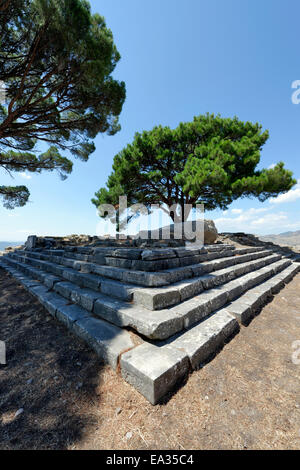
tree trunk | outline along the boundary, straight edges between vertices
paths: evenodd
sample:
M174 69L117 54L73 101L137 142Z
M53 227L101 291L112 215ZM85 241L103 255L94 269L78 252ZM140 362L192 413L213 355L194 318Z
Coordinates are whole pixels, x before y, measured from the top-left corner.
M173 223L181 223L186 222L191 212L192 208L192 206L190 205L184 205L184 203L181 205L179 205L179 213L177 213L177 211L170 210L169 213L170 218L172 219Z

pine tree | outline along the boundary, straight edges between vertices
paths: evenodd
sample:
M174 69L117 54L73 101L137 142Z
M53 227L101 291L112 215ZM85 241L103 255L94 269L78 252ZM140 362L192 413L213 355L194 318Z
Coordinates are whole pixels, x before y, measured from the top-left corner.
M125 98L125 84L113 79L111 75L120 57L113 40L112 32L107 28L104 18L98 14L92 15L87 0L0 0L0 83L4 84L5 100L0 101L0 166L8 172L36 172L57 170L63 179L72 171L73 162L69 155L87 162L91 153L95 150L93 139L100 133L115 134L120 128L118 120ZM29 191L25 186L9 187L0 185L0 193L6 207L24 206L29 197ZM46 150L40 154L38 147L42 142Z

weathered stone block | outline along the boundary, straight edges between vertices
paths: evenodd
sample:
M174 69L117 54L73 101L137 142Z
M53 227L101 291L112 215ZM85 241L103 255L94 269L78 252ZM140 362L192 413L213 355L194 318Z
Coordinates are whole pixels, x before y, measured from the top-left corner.
M244 304L250 306L253 313L262 307L262 302L260 296L255 293L253 289L244 294L242 300Z
M233 334L238 331L239 326L237 321L227 310L223 309L203 321L198 325L185 332L173 341L169 342L169 346L179 349L187 354L191 363L193 369L197 369L202 364L210 358Z
M46 295L39 297L39 299L42 304L48 311L53 317L55 317L57 309L61 308L67 305L67 300L64 298L52 292L48 292Z
M63 262L64 258L60 256L56 256L52 255L51 256L43 255L39 254L39 259L49 259L47 260L53 263L62 264L63 264ZM33 256L33 254L31 254L32 257L37 258L36 256Z
M93 256L91 256L86 254L76 253L75 253L71 256L74 258L79 261L91 262L93 260Z
M242 278L230 282L225 285L224 288L226 291L228 295L228 300L231 301L236 298L240 296L246 289L245 285L243 282Z
M82 272L80 273L85 273L90 274L92 271L92 263L81 261L75 261L73 264L73 269L80 271Z
M284 279L277 278L277 276L274 276L274 277L267 281L266 282L265 284L270 288L271 292L273 295L277 293L283 288L285 284L283 280Z
M226 305L226 310L231 314L235 316L240 323L245 324L249 321L248 320L252 317L252 307L250 304L246 304L243 298L241 299L236 300L227 306Z
M92 253L92 248L88 247L82 247L78 246L76 251L79 253L85 254L89 254L88 255Z
M94 306L93 313L98 316L118 326L123 327L127 326L123 316L120 312L119 309L126 306L125 301L124 303L120 301L104 295L101 296L95 301Z
M183 322L184 327L187 328L196 323L204 318L209 315L212 310L211 302L209 298L202 298L203 292L199 297L188 300L168 310L180 318L181 318Z
M132 265L132 260L124 258L119 258L109 257L105 257L106 265L114 267L127 269L131 269Z
M255 287L255 289L254 289L263 304L272 296L272 289L268 285L267 283L263 283L262 285Z
M227 290L225 286L220 286L222 287L217 287L206 292L207 291L202 292L198 298L204 301L208 300L210 301L211 311L217 310L221 308L228 300L228 294Z
M168 268L168 263L167 265L168 260L155 260L151 261L139 260L133 260L132 263L131 267L133 270L140 271L153 272L161 269L165 269Z
M127 258L132 260L136 260L141 258L141 256L142 250L139 248L121 248L119 249L115 249L112 254L112 256L117 257L123 258Z
M97 247L92 249L93 253L96 256L100 255L101 256L110 256L114 253L115 249L116 248L110 247Z
M161 249L159 250L143 250L141 257L144 260L154 260L172 258L176 257L176 252L172 249Z
M59 282L54 285L54 291L61 295L67 299L71 299L72 290L76 289L75 288L74 285L68 282ZM76 288L79 290L79 287Z
M105 265L106 263L106 256L107 258L106 254L95 254L97 255L93 255L92 260L92 262L100 265Z
M186 279L193 277L193 267L178 267L180 268L170 269L165 271L164 273L167 277L168 281L168 283L175 283L180 281Z
M60 282L61 280L61 278L55 276L47 273L44 278L43 283L50 289L52 289L55 283Z
M39 287L41 284L37 281L32 280L34 279L26 278L24 275L24 278L19 278L19 280L22 284L26 290L31 291L29 290L35 287ZM15 276L17 273L13 273L13 270L11 274Z
M178 267L180 263L179 264L179 259L175 258L170 258L172 259L165 259L149 261L139 260L132 260L131 262L131 266L127 266L128 268L133 270L140 271L152 272Z
M122 300L129 301L133 300L133 292L137 289L134 285L124 284L120 282L112 280L103 280L105 279L101 280L101 292L106 295L112 296Z
M151 339L165 339L180 331L183 327L183 323L182 319L169 309L157 311L151 311L146 309L141 306L136 306L128 304L127 303L103 296L104 297L95 301L94 308L94 314L120 327L131 327L143 335Z
M96 276L92 274L79 274L78 277L80 280L81 285L84 287L95 290L100 290L101 278L98 277L100 276Z
M189 257L194 255L205 254L206 254L206 251L204 247L193 247L195 248L189 247L183 247L179 248L174 248L174 251L179 258L185 257Z
M208 272L209 272L209 270L205 264L206 263L200 263L202 264L194 265L190 266L190 269L192 273L192 276L189 276L191 277L193 276L198 277L203 275Z
M202 282L202 277L198 278L194 278L176 283L172 286L175 287L179 290L181 301L183 301L201 293L204 289Z
M124 273L126 273L126 270L119 268L104 266L96 265L96 264L92 266L92 272L95 274L114 279L121 280L123 279Z
M228 244L206 244L205 248L206 248L207 251L212 252L223 252L232 250L233 252L235 249L236 248L232 245Z
M36 246L37 240L37 236L33 235L32 236L28 236L27 240L25 244L26 249L28 249L30 250L35 248Z
M66 258L63 258L60 260L60 264L69 268L74 268L74 266L76 262L76 260L74 260ZM53 258L52 256L51 258Z
M82 286L82 279L81 275L77 272L71 269L65 269L62 276L63 278L68 280L69 281L77 284L80 286Z
M217 282L217 277L215 274L211 274L209 273L202 276L201 277L201 281L204 289L209 289L215 287Z
M40 284L36 286L32 286L28 288L28 291L34 296L39 298L47 294L48 290L46 287Z
M285 274L283 278L284 282L286 283L291 281L295 275L299 272L300 268L300 266L298 263L294 263L294 261L291 265L286 268L284 272Z
M145 343L138 346L132 350L123 354L120 362L122 375L125 380L132 385L154 405L158 403L166 394L174 388L174 386L188 374L189 367L189 363L187 355L181 351L168 347L159 348L149 343Z
M63 273L65 269L63 266L56 265L51 263L48 263L44 265L44 269L49 272L54 274L58 276L63 276Z
M79 305L83 308L91 312L93 311L94 303L100 296L101 298L101 294L89 289L79 288L75 285L71 292L71 301Z
M197 264L201 262L201 255L191 255L193 256L189 256L180 258L180 266L184 267L185 266L193 265Z
M234 265L227 268L224 268L220 270L215 271L212 275L216 276L215 277L215 285L219 285L230 281L243 274L244 274L245 270L245 266L241 264L241 267L237 266Z
M79 319L73 326L74 331L92 347L101 359L115 369L117 368L119 357L122 353L134 347L134 345L128 332L101 320L90 317L90 318Z
M156 287L163 286L169 284L169 277L167 272L157 273L151 273L140 271L125 271L123 274L123 281L128 282L134 284L152 287Z

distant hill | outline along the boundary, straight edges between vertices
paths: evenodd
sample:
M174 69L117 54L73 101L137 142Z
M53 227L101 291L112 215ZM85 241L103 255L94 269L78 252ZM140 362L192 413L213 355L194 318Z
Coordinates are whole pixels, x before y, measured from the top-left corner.
M21 241L17 242L1 241L0 242L0 251L3 251L6 247L13 246L18 246L23 244L25 243Z
M259 238L263 241L270 241L277 244L281 245L292 246L300 246L300 230L296 231L291 231L285 232L275 235L274 234L263 236L259 236Z

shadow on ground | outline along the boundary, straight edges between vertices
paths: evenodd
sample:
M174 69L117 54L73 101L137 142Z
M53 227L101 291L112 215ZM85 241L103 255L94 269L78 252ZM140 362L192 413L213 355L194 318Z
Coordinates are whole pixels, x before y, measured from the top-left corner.
M62 326L51 317L44 308L6 273L0 269L0 340L5 341L7 352L6 366L0 366L0 449L66 449L82 438L86 426L93 427L93 417L84 412L97 397L97 389L101 381L102 366L94 352L73 336Z

